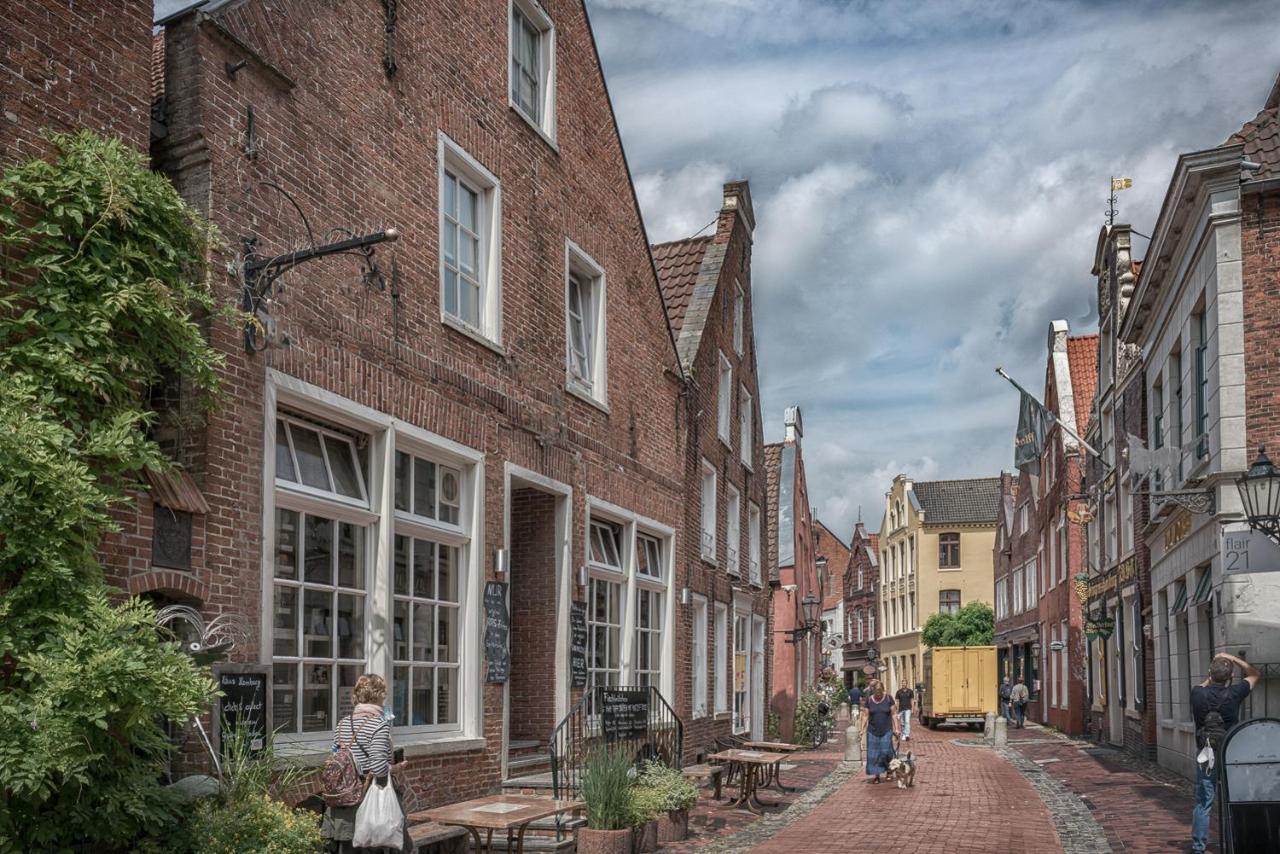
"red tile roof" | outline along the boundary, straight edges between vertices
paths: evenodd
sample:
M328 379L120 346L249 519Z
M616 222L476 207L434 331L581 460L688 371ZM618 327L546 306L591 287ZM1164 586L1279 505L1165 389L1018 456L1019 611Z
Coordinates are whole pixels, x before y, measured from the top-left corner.
M706 248L712 240L712 236L703 236L654 245L652 249L660 280L661 288L667 313L675 335L679 337L687 309L694 290Z
M1280 77L1278 77L1263 110L1226 141L1226 145L1242 144L1244 148L1244 155L1247 160L1260 164L1263 168L1258 172L1250 175L1250 179L1262 179L1280 177Z
M1070 377L1078 431L1083 435L1087 430L1098 378L1097 369L1097 357L1098 335L1092 335L1067 337L1067 346Z

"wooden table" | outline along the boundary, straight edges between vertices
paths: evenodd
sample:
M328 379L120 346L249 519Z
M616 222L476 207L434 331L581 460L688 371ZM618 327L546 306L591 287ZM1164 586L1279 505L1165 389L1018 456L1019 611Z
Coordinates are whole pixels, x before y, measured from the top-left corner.
M747 748L778 753L792 753L805 749L803 745L780 742L758 741L752 741L745 744ZM788 787L780 782L780 763L768 767L766 777L762 784L765 788L772 788L780 793L787 794L797 790L793 787Z
M769 770L788 757L783 753L734 749L730 749L709 756L708 760L740 765L741 773L738 798L726 805L731 808L744 807L757 814L761 814L764 807L777 805L761 801L757 795L762 784L767 784L772 775Z
M417 820L430 820L442 824L464 827L472 836L476 851L492 851L493 831L498 830L506 833L507 851L523 854L523 842L529 823L565 812L585 809L585 802L576 800L559 800L543 796L515 794L489 796L416 812L409 818ZM481 841L480 830L486 831L485 842Z

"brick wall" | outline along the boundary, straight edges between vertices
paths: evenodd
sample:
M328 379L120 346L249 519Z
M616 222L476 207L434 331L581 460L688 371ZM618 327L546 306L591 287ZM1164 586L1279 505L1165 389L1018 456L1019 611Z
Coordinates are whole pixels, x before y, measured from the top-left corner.
M556 723L554 693L547 688L555 671L556 632L556 561L555 496L531 489L514 489L510 500L511 620L512 674L509 695L511 709L509 739L546 741Z
M86 128L122 139L138 150L146 151L150 130L151 4L124 0L96 0L88 3L69 0L35 0L11 9L6 25L0 28L0 75L5 79L0 91L0 162L40 152L45 147L38 134L44 127L62 131Z
M1280 349L1275 344L1280 323L1280 192L1273 191L1247 194L1242 197L1241 239L1244 311L1246 442L1248 462L1252 463L1260 445L1265 445L1272 460L1280 459Z

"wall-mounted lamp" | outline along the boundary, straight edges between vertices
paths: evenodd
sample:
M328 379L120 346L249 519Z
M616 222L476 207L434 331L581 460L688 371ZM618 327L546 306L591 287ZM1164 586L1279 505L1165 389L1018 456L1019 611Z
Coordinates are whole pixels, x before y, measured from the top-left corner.
M686 587L681 589L681 599L680 597L681 604L686 606L690 604L691 598L691 593L690 588Z
M585 564L578 567L578 586L585 589L588 585L588 570Z
M494 552L494 571L495 575L501 578L506 576L510 570L510 553L508 549L502 548L497 548Z

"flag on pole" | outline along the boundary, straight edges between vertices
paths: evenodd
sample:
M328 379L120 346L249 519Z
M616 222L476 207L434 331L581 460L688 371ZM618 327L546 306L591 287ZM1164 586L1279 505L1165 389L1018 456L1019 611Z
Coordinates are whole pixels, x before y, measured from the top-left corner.
M1128 189L1132 187L1132 179L1123 177L1118 178L1114 177L1111 180L1111 188L1113 192Z
M1024 390L1020 390L1021 396L1018 426L1015 436L1015 468L1037 477L1040 473L1040 458L1043 452L1045 436L1049 427L1053 423L1054 417L1038 400Z

